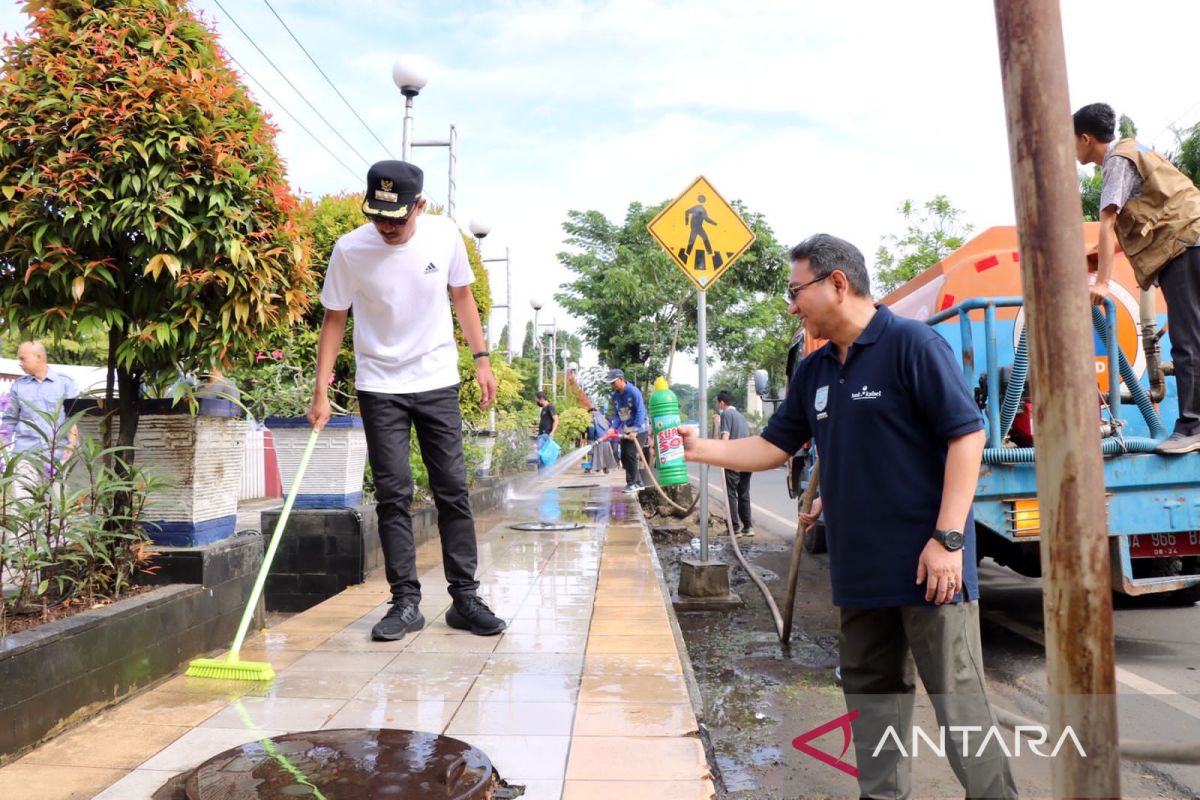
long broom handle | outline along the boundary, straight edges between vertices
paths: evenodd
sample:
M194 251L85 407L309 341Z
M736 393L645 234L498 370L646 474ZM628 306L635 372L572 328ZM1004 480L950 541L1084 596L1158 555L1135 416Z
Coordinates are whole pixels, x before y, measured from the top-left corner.
M246 636L264 587L266 579L280 542L284 530L316 443L319 431L313 429L301 458L290 490L268 546L240 622L233 642L228 660L232 662L238 661L238 654Z

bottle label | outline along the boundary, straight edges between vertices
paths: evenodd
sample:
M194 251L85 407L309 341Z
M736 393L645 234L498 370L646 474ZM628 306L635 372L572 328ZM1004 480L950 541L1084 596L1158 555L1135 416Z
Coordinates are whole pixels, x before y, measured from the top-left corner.
M683 439L678 427L674 426L657 432L657 444L660 466L665 466L684 458L684 450Z

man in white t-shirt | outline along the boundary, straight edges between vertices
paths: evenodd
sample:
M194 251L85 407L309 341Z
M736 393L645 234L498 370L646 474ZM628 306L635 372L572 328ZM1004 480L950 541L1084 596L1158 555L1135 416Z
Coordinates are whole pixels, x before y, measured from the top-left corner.
M320 431L331 415L327 384L344 335L348 311L353 308L357 391L376 488L379 528L393 606L371 632L375 640L398 640L424 626L410 510L413 488L409 459L411 430L415 426L437 508L445 574L453 603L446 615L447 625L481 635L496 635L506 627L477 595L477 540L469 500L462 441L457 347L452 333L451 302L474 356L484 409L495 400L496 388L480 318L470 287L474 278L459 228L450 218L422 215L426 202L422 196L423 172L415 166L401 161L380 161L369 169L363 211L369 221L338 240L331 256L320 298L325 310L318 348L317 381L308 420Z

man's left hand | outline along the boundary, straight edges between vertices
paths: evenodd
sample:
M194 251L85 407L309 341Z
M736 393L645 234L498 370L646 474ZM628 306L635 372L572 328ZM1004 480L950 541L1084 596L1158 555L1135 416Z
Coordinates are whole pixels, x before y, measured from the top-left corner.
M926 601L931 601L938 605L951 602L956 593L962 591L963 559L964 550L949 551L939 542L931 538L927 543L920 556L917 569L916 584L926 584Z
M485 361L479 361L476 367L476 378L481 391L481 398L480 409L486 409L495 402L497 390L497 380L488 363Z

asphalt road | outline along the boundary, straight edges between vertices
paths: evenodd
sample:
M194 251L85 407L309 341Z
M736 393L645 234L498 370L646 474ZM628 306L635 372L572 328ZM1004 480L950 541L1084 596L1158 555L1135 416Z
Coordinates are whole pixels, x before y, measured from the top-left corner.
M1117 668L1119 729L1121 739L1200 743L1200 606L1179 607L1158 599L1116 597L1114 613L1114 627ZM989 682L998 695L995 702L1032 718L1047 719L1042 580L1023 577L986 559L980 568L983 645ZM791 543L795 532L796 501L788 497L783 469L753 475L751 486L754 530L763 541ZM1180 797L1200 797L1200 766L1146 764L1140 768L1168 782ZM710 469L710 508L719 508L725 499L720 469ZM692 466L693 480L698 483L698 467Z

